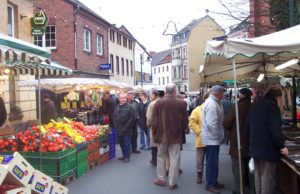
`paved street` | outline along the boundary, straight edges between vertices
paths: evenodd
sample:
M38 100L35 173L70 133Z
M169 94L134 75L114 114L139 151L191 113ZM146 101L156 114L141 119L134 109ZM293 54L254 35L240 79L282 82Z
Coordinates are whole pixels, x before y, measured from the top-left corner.
M200 185L196 183L196 175L195 170L196 168L195 161L194 133L187 135L187 144L184 145L181 157L181 168L183 172L179 177L177 190L169 190L168 187L161 187L157 186L152 183L156 176L156 168L151 166L149 162L151 154L151 151L143 150L141 154L133 154L129 163L124 163L114 158L105 164L98 166L79 179L72 182L67 186L70 194L156 194L154 193L161 194L175 193L182 194L182 193L189 194L206 194L204 183ZM233 177L231 169L231 162L228 153L228 146L221 146L220 159L220 165L219 182L225 184L226 188L221 191L225 194L230 194L233 189ZM120 148L117 144L117 157L121 155Z

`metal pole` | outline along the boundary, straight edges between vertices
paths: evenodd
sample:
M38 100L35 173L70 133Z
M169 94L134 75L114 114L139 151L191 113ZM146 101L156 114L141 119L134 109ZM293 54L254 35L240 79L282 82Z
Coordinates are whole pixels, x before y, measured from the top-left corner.
M240 129L239 120L238 103L237 96L238 92L237 83L236 77L237 79L236 70L235 58L233 58L232 65L233 65L233 69L234 85L235 93L234 91L235 99L235 109L236 115L235 113L236 120L235 118L236 122L237 138L238 148L238 152L239 170L240 188L240 193L243 194L243 184L242 175L241 158L241 153L240 136Z
M140 54L141 70L141 86L143 89L143 68L142 70L143 62L143 54Z
M294 26L294 0L289 0L289 21L290 27Z
M40 129L41 129L42 124L41 123L41 91L40 76L40 64L39 64L37 69L38 83L38 105L39 109L38 111L39 119L38 121ZM40 160L40 170L43 171L42 158L42 154L41 150L39 150ZM40 143L42 139L42 134L40 132Z
M296 88L296 80L295 71L294 74L292 78L292 86L293 84L292 89L293 87L292 92L292 122L295 127L297 124L297 112L296 97L297 94L295 93L297 93Z

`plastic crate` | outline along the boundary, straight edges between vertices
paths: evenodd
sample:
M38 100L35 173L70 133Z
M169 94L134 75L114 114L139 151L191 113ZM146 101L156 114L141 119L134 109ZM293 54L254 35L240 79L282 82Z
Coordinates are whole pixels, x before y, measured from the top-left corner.
M86 148L81 150L80 150L76 152L76 178L78 178L86 174L87 173L89 168L88 163L87 156L88 158L88 152Z
M51 177L56 181L60 183L66 179L74 175L76 170L76 148L72 148L74 149L70 149L58 152L21 152L21 155L36 169L40 170L46 174Z
M109 152L106 153L102 155L100 155L99 162L101 164L102 164L106 163L109 159Z

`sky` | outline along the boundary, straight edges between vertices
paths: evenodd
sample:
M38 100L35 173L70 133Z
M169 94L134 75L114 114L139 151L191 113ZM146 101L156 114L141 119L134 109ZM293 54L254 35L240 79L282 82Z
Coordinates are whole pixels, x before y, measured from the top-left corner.
M166 50L170 48L171 39L171 35L163 35L168 23L170 28L167 30L174 29L174 23L175 23L178 31L180 30L194 19L198 19L206 15L206 9L210 10L209 15L215 19L225 30L231 25L237 22L218 14L213 14L213 12L225 12L225 10L217 0L187 0L185 1L179 0L104 0L79 0L110 23L119 27L123 24L139 42L146 47L147 51L154 51L158 52Z

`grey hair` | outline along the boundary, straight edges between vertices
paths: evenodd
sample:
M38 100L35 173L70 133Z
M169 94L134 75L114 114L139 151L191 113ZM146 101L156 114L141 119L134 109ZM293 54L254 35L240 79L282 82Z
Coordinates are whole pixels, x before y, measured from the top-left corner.
M176 92L176 85L173 83L169 83L171 84L167 84L165 90L166 94L172 94L173 96L174 92Z

